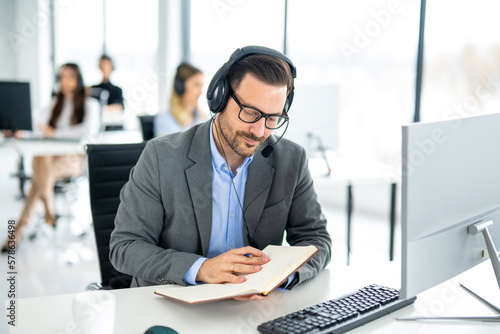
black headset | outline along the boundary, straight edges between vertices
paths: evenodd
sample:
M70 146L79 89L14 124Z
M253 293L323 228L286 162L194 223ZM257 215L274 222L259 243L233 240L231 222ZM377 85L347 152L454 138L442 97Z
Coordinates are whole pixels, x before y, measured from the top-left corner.
M247 46L233 52L229 60L216 72L209 85L207 92L207 98L209 109L215 114L220 112L224 109L229 98L230 87L228 78L226 77L231 66L243 58L253 54L260 54L272 56L279 58L287 62L290 67L293 78L296 79L296 68L290 59L280 52L266 47L258 46ZM294 94L294 86L288 95L285 104L284 110L288 111L292 103Z
M177 67L176 74L174 81L174 89L176 93L180 96L181 96L185 93L185 89L184 80L182 80L179 74L182 67L186 65L183 63Z

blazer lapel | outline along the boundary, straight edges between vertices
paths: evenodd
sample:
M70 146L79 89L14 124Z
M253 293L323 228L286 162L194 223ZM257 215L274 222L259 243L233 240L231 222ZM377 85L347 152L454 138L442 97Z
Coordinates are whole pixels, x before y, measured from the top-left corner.
M209 135L209 127L212 121L208 121L199 127L194 136L187 156L195 163L186 169L185 173L192 203L194 210L200 237L203 255L207 256L211 236L212 206L212 168Z
M262 213L265 206L274 176L275 168L270 164L270 160L261 156L261 149L268 144L263 143L259 149L255 152L254 157L249 167L246 185L244 211L245 218L249 231L250 235L253 235ZM249 244L246 233L244 233L247 244Z

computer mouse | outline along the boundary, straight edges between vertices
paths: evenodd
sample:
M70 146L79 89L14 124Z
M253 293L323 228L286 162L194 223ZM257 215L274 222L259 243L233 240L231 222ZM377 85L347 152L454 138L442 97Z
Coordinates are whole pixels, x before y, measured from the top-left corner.
M146 330L147 331L143 334L178 334L178 332L168 327L162 326L153 326Z

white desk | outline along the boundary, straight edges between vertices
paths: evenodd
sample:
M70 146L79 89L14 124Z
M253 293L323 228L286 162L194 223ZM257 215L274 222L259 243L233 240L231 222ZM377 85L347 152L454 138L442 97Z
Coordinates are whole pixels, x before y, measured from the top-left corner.
M85 145L90 143L105 144L132 143L142 142L142 135L140 131L128 130L130 131L109 131L100 133L96 138L86 139L80 141L71 139L32 139L28 138L19 140L7 139L5 142L16 150L19 154L36 155L56 155L79 154L85 154Z
M107 144L132 143L137 143L142 142L142 133L138 130L130 130L126 131L111 131L99 133L97 137L89 139L78 140L70 139L44 139L40 138L36 139L31 138L17 140L15 139L5 139L2 143L11 147L19 154L19 160L17 172L14 176L19 177L19 187L21 198L25 198L24 185L29 178L25 170L26 163L25 158L27 156L30 162L32 156L43 155L85 155L85 145L90 143Z
M158 287L147 287L112 291L116 298L115 334L135 334L142 333L151 326L158 325L169 326L182 334L187 333L241 334L258 333L256 327L261 323L312 305L331 298L337 297L371 283L378 283L395 287L399 286L399 264L390 263L372 268L359 268L351 267L325 270L313 280L291 291L275 291L264 300L244 302L228 300L196 305L187 305L154 295L153 291ZM431 314L438 315L494 315L493 311L460 288L456 280L451 280L419 295L415 304L349 332L354 334L393 333L453 333L464 334L477 333L486 334L499 332L499 323L463 322L401 322L394 319L403 316ZM10 327L10 334L31 333L71 333L68 329L72 324L71 306L73 295L70 294L18 300L17 328ZM465 277L479 275L483 277L492 273L490 262L486 262L463 275Z

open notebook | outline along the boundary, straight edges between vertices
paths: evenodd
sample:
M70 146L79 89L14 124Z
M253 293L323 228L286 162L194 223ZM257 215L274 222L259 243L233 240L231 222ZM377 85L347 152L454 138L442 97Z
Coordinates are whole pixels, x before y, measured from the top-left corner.
M155 294L190 304L195 304L241 296L259 294L266 295L282 284L291 275L316 254L319 250L314 246L268 246L263 251L271 260L263 266L262 270L256 273L244 275L246 278L246 282L239 284L228 283L220 284L204 284L195 286L157 289Z

